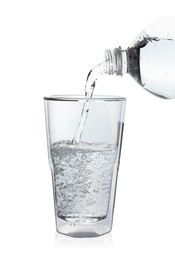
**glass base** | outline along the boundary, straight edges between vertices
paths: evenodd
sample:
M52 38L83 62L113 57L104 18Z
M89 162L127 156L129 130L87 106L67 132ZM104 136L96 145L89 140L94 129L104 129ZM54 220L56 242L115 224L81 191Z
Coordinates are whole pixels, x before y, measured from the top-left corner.
M70 236L79 238L95 237L103 235L111 231L111 225L109 225L109 222L106 217L105 219L99 221L98 219L92 218L67 218L63 220L63 219L56 217L56 229L59 233Z

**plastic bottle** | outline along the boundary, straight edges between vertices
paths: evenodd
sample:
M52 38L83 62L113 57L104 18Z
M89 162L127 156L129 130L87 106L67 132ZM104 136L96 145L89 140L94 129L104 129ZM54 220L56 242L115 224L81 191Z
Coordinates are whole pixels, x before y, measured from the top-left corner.
M143 31L139 35L132 44L132 45L125 50L122 50L121 47L117 48L113 50L105 50L106 69L105 73L110 74L122 75L128 73L145 89L155 95L164 98L170 99L175 98L175 17L165 17L155 21L151 24Z

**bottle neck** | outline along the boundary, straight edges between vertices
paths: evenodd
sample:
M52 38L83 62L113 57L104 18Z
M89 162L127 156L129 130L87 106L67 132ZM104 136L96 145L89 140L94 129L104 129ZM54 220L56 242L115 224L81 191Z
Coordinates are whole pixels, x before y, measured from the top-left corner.
M127 52L119 47L120 48L116 48L113 50L106 50L105 53L106 69L105 73L111 75L115 74L117 75L121 75L121 76L126 73L127 73L128 69L127 68Z

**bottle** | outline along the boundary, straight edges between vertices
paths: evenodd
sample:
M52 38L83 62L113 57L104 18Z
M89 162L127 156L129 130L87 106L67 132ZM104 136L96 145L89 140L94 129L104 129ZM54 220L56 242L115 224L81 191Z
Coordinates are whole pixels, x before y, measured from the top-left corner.
M128 73L132 77L146 90L157 96L162 98L171 99L175 98L175 17L165 17L156 21L151 24L143 31L139 35L131 45L126 50L122 50L121 47L117 48L113 50L105 50L105 56L106 66L105 73L110 74L114 74L122 76L123 74Z

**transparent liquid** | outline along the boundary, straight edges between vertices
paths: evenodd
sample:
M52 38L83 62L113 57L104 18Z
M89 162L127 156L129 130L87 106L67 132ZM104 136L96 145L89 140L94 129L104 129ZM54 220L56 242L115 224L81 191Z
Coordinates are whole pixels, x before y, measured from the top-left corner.
M128 73L145 89L153 94L163 98L175 98L175 40L171 39L161 38L156 37L152 38L147 36L140 36L140 38L132 47L127 49L128 67Z
M80 219L90 219L95 221L100 220L106 217L108 209L112 177L114 166L117 150L114 145L103 143L88 143L72 144L72 141L63 141L55 143L51 146L51 154L54 170L54 189L56 205L56 215L60 218L73 221L72 219L80 221Z
M96 81L100 75L104 74L106 66L106 62L103 62L103 63L96 65L88 74L85 87L85 97L89 99L92 98L95 87ZM90 100L87 100L83 105L83 106L79 123L73 140L72 142L75 144L80 142L83 131L88 115L90 107Z

